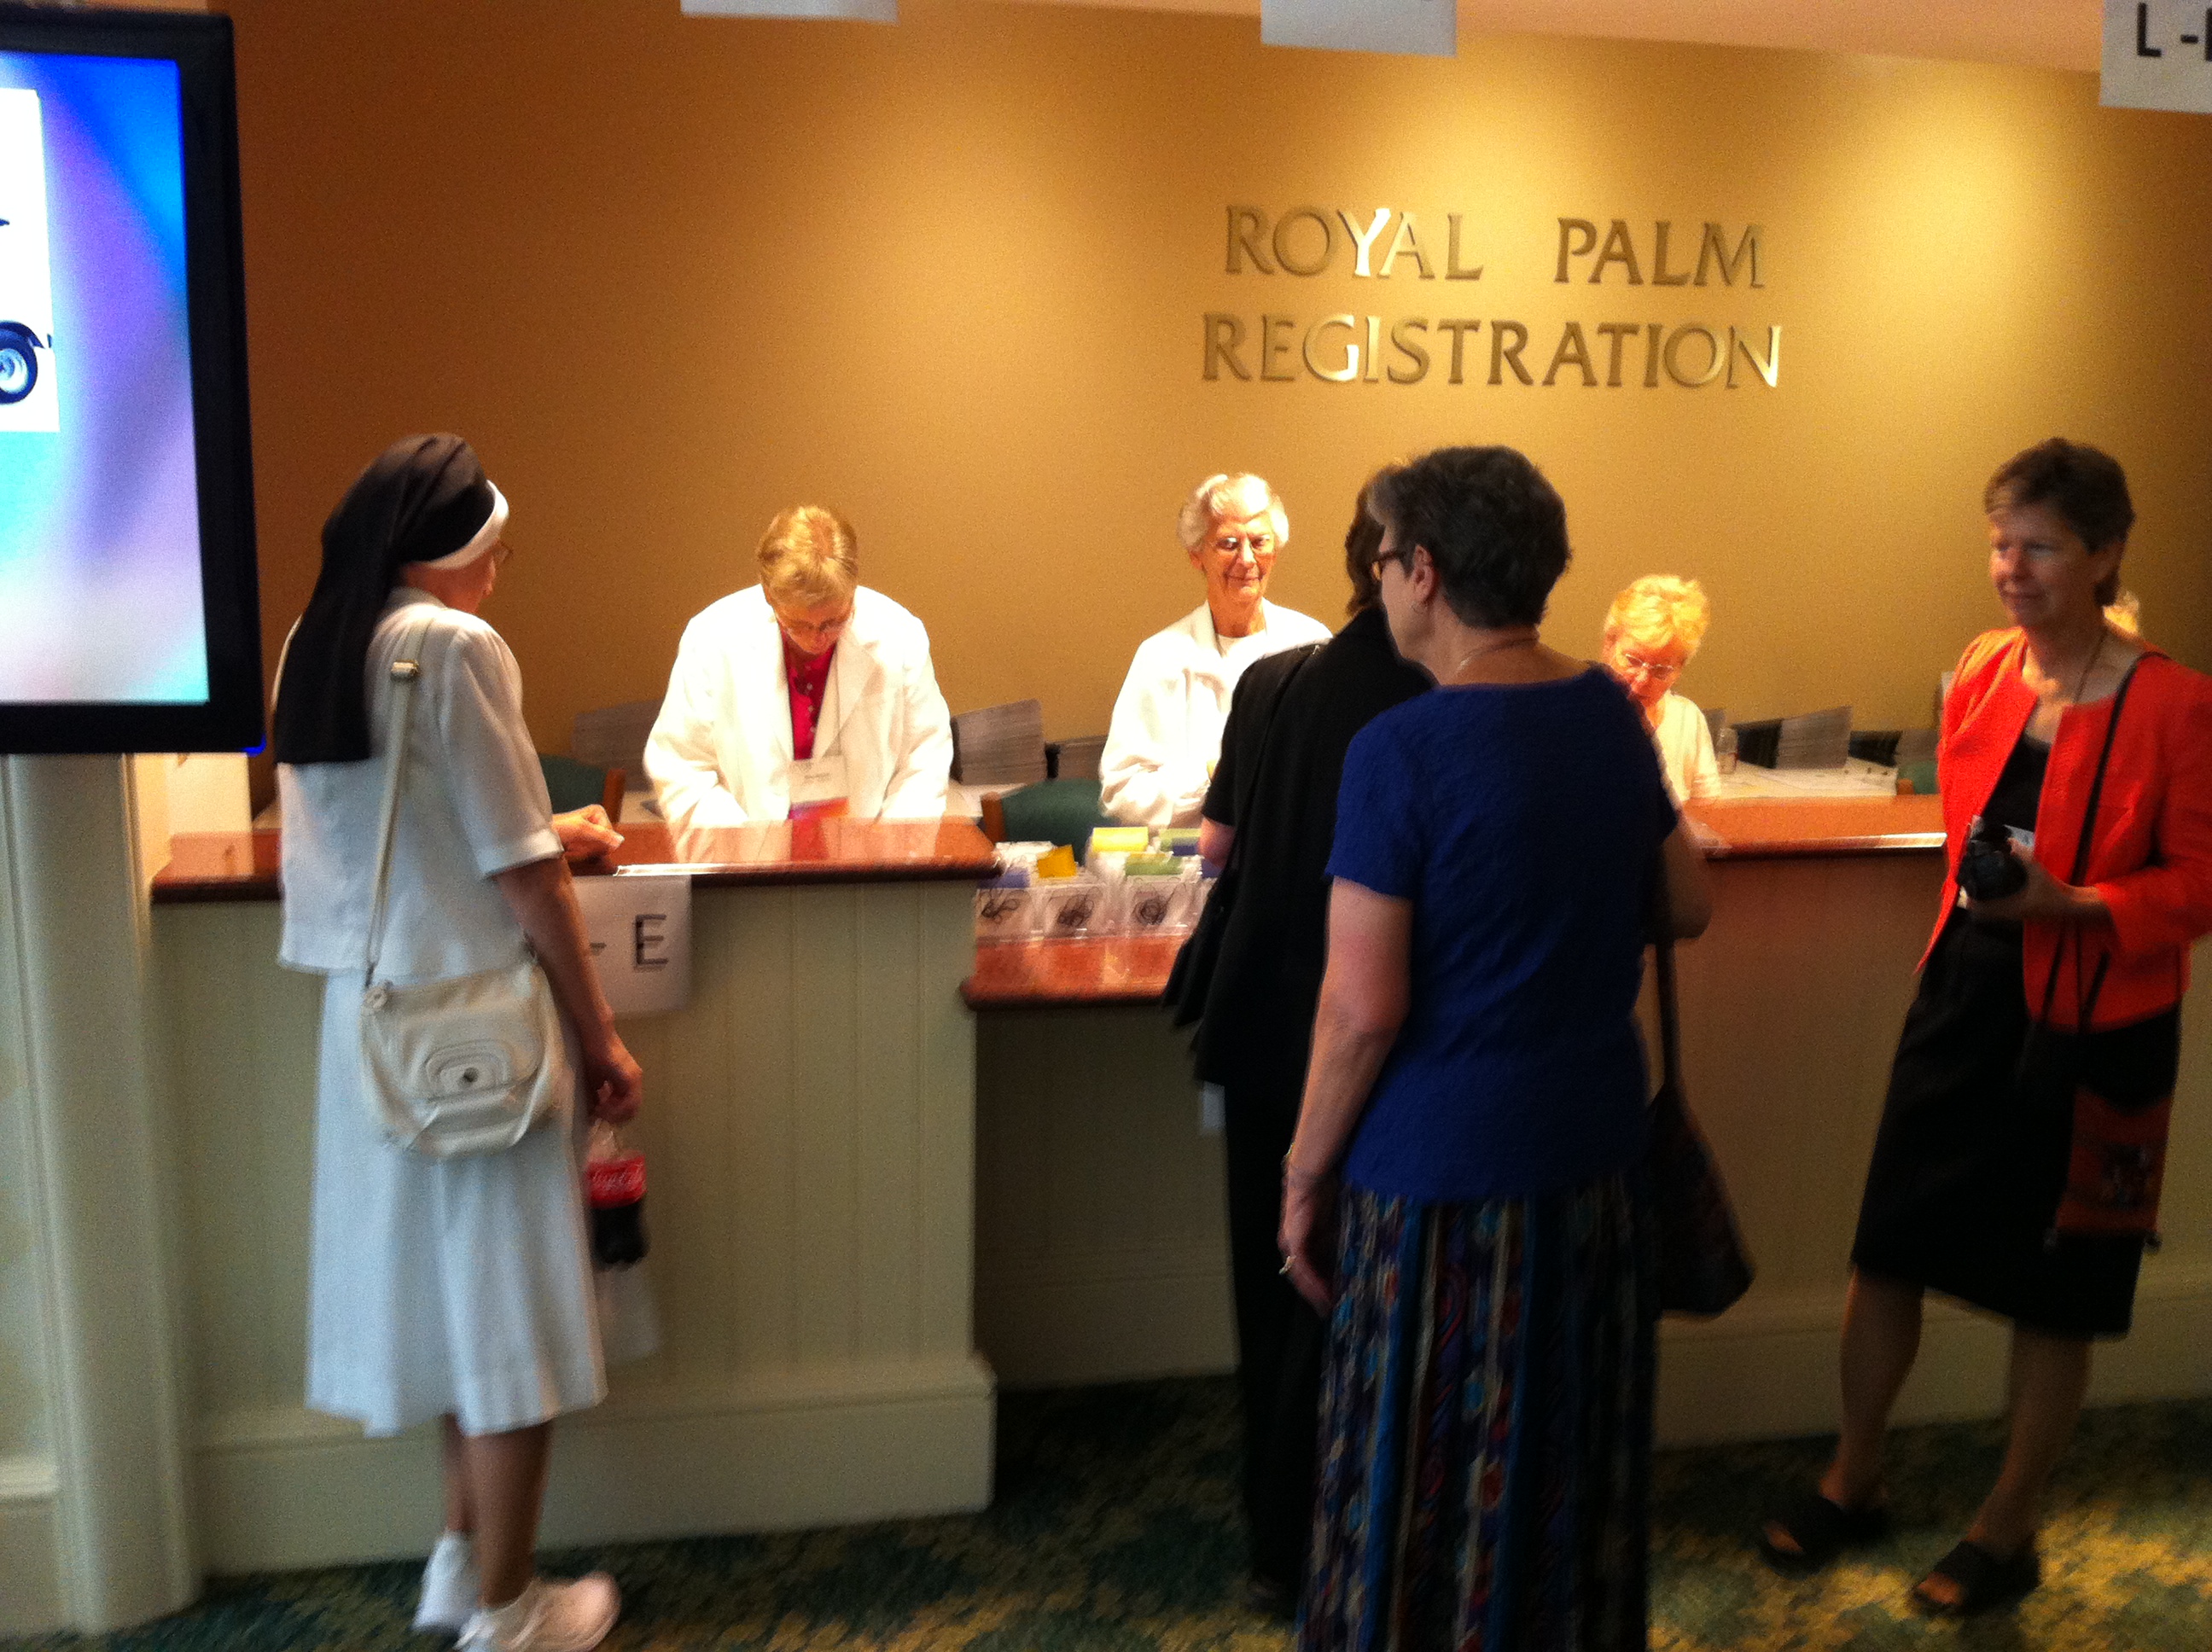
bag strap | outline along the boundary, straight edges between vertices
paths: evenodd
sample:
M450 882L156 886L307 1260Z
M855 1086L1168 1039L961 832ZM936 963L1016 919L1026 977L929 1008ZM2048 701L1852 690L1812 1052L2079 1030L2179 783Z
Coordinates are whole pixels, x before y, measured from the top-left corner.
M2122 711L2135 675L2145 655L2139 654L2129 665L2115 691L2110 717L2094 774L2069 883L2078 885L2087 872L2102 790ZM2077 998L2077 1029L2085 1029L2093 1013L2111 961L2109 950L2102 955L2086 999ZM2048 1024L2065 948L2063 936L2055 950L2039 1020ZM2083 945L2079 925L2073 929L2076 962L2076 985L2079 991Z
M1654 938L1654 948L1662 1062L1662 1083L1679 1096L1683 1094L1673 936L1662 931Z
M413 694L420 676L419 659L431 618L427 613L410 623L388 673L392 683L388 717L386 767L380 808L380 826L369 929L365 979L373 982L380 958L386 913L390 868L400 787L408 744Z

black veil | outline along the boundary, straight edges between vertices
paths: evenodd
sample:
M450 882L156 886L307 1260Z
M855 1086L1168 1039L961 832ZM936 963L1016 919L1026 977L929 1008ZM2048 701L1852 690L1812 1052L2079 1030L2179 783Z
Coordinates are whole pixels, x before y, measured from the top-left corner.
M495 495L472 448L457 435L436 434L407 438L386 449L356 480L323 527L323 563L314 590L288 645L279 678L273 718L272 754L280 763L304 764L364 761L373 754L367 715L366 656L371 636L404 563L436 560L466 546L492 515Z

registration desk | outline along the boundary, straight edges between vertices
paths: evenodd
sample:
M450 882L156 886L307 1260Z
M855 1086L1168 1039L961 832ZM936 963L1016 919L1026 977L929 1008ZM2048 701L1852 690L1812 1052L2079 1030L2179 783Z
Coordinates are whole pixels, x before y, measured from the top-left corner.
M665 1337L657 1356L612 1370L611 1402L562 1425L544 1527L548 1546L654 1534L819 1525L981 1507L990 1496L993 1379L972 1339L974 1033L958 988L973 967L972 887L991 867L988 845L970 825L826 822L734 829L694 884L694 983L688 1009L623 1025L647 1078L647 1109L633 1133L648 1156L649 1277ZM422 1552L439 1520L434 1431L374 1442L301 1406L318 980L277 969L276 838L263 835L181 839L152 894L155 965L172 1061L201 1562L216 1573ZM623 859L670 859L664 828L630 829Z
M1716 882L1717 915L1705 937L1678 952L1687 1092L1725 1167L1759 1272L1751 1296L1717 1321L1664 1327L1659 1428L1668 1442L1799 1434L1835 1426L1836 1348L1851 1227L1893 1047L1940 894L1942 828L1937 799L1721 802L1693 807ZM1202 1133L1187 1042L1158 1006L1174 946L1151 939L986 946L965 993L977 1013L977 1338L1005 1384L1060 1383L1229 1368L1234 1351L1226 1270L1219 1136ZM2163 1216L2164 1251L2146 1259L2135 1335L2100 1354L2094 1397L2106 1400L2212 1391L2212 957L2201 951L2185 1021L2184 1062ZM1931 1306L1921 1364L1899 1405L1906 1419L1995 1413L2002 1406L2001 1332L1964 1311Z
M614 1370L611 1402L563 1425L545 1522L547 1543L829 1523L981 1506L989 1496L994 1382L1037 1386L1227 1370L1233 1361L1218 1136L1203 1133L1186 1044L1158 1003L1176 943L1157 938L975 947L971 890L991 860L972 827L831 823L734 832L694 885L694 988L688 1009L623 1024L647 1073L652 1282L665 1334L659 1354ZM1760 1274L1751 1297L1717 1322L1666 1327L1660 1418L1668 1441L1800 1433L1833 1425L1835 1345L1850 1228L1892 1048L1940 882L1940 825L1933 800L1717 804L1699 810L1718 890L1713 926L1680 955L1688 1089L1730 1176ZM170 1059L201 1563L217 1572L421 1552L439 1515L430 1432L374 1442L301 1405L318 981L277 969L276 841L270 835L181 839L154 890L155 984ZM2100 1357L2100 1399L2207 1391L2212 1376L2212 975L2192 988L2160 1254L2147 1262L2136 1336ZM1998 1333L1962 1312L1934 1310L1905 1416L1989 1414L2002 1404ZM623 859L665 860L665 835L631 830Z

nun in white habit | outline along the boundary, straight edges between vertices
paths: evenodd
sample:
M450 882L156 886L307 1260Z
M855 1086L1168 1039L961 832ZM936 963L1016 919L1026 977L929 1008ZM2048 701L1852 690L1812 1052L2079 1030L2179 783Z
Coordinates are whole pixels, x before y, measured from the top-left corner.
M618 1612L615 1585L601 1573L563 1582L537 1577L532 1558L552 1418L604 1398L604 1374L574 1135L541 1128L503 1152L436 1161L389 1143L372 1120L360 1079L358 1030L387 734L389 669L405 638L425 621L393 847L379 976L409 983L507 967L533 951L553 985L583 1083L578 1114L624 1121L641 1100L641 1073L618 1036L588 953L545 787L524 722L517 664L497 633L477 615L505 560L506 504L465 441L441 434L397 443L364 471L325 525L322 573L281 667L273 740L283 802L283 964L326 975L317 1105L307 1402L384 1436L441 1418L447 1524L427 1569L416 1627L459 1632L464 1646L524 1652L597 1646Z

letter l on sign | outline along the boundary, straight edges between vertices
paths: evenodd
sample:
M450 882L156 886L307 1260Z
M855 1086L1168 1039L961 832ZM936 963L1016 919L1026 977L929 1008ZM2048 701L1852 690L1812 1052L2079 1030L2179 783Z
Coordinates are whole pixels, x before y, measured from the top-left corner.
M2106 106L2212 113L2212 6L2203 0L2105 0L2100 102Z

